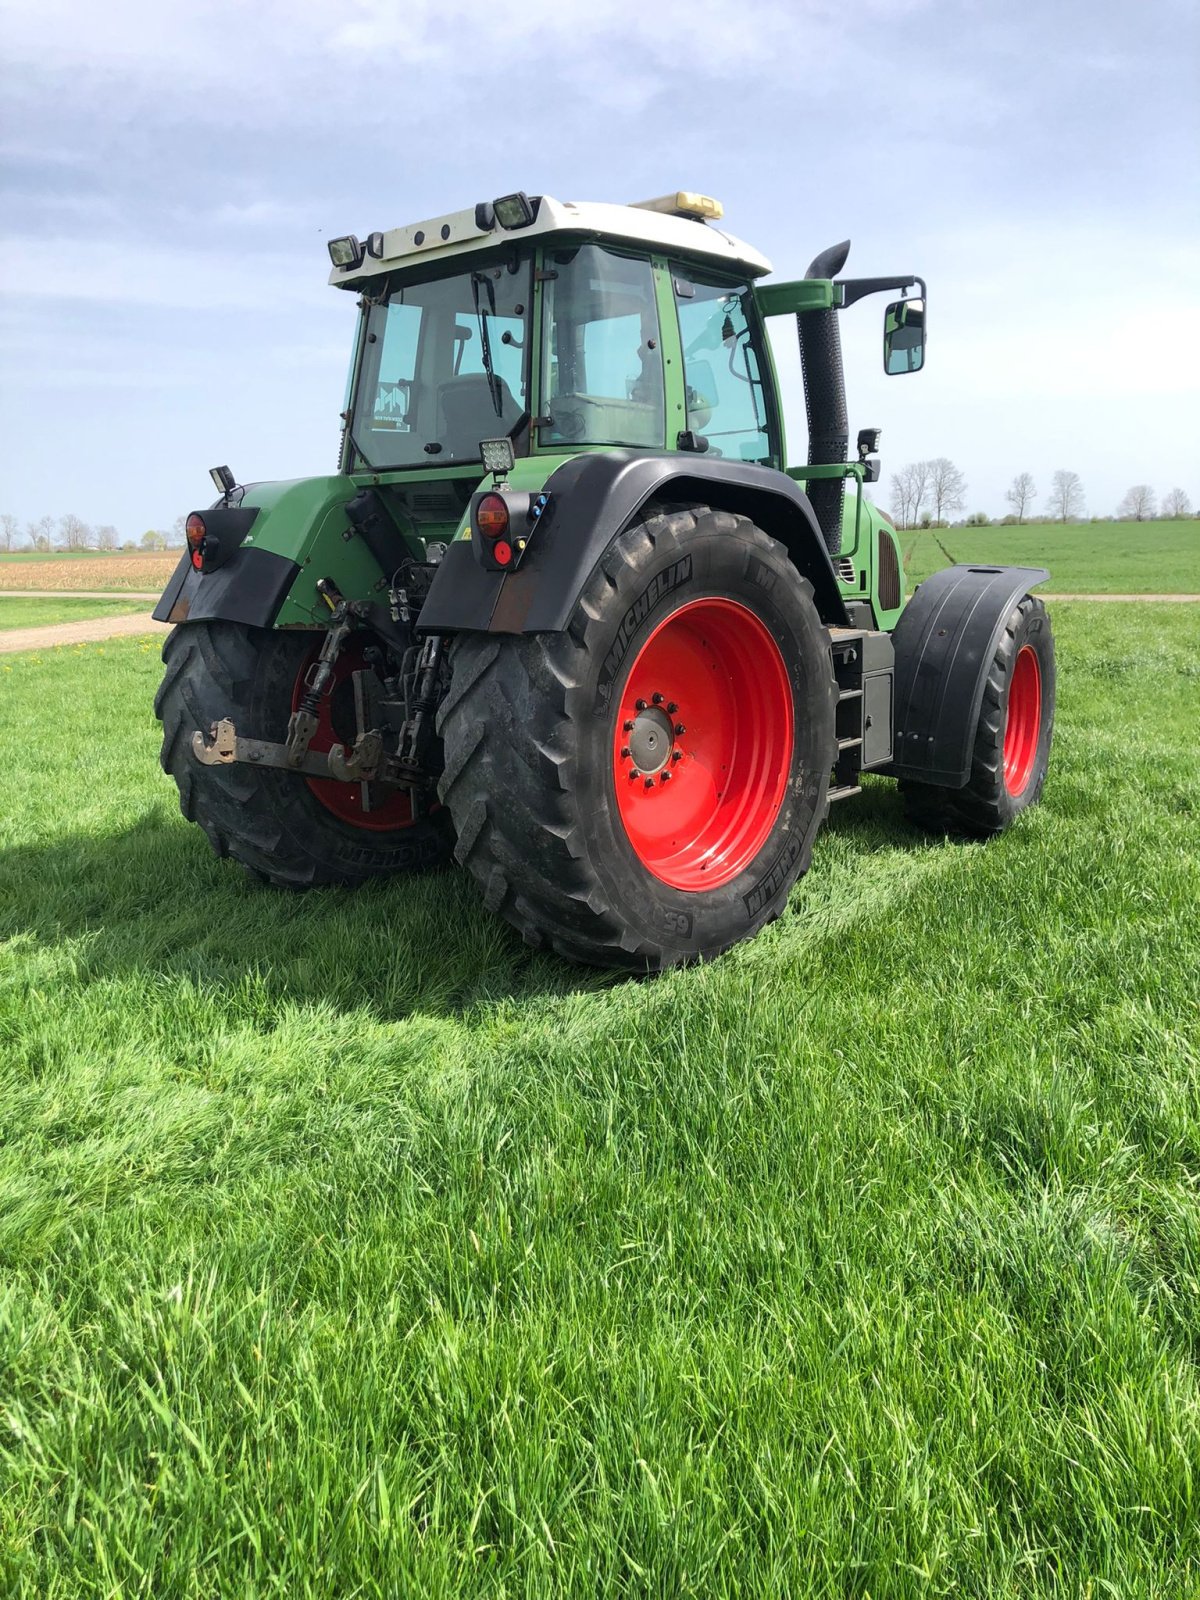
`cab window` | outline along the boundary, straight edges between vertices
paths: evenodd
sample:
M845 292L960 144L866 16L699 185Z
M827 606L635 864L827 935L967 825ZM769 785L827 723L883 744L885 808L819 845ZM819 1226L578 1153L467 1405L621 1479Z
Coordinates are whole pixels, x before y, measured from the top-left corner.
M653 276L649 260L623 256L593 244L548 252L545 269L552 275L545 280L542 392L550 422L539 430L542 445L603 444L663 448L665 433L664 390L661 345Z
M676 268L673 275L684 362L687 429L708 441L708 453L749 462L773 464L766 394L748 312L751 301L750 288Z

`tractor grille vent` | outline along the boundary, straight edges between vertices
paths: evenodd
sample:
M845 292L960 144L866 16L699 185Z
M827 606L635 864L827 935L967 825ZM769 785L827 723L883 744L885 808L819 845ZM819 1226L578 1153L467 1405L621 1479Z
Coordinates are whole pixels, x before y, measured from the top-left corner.
M852 559L846 555L834 558L833 563L835 570L840 581L846 584L854 584L856 580L856 574Z
M886 529L881 528L878 533L877 556L877 576L879 605L882 610L894 610L901 604L901 585L899 561L895 542Z

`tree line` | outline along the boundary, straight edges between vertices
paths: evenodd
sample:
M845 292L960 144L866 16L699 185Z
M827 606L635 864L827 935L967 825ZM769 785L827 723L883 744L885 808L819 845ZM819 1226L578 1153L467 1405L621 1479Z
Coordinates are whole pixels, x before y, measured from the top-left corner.
M8 552L23 547L37 552L95 550L105 552L118 550L164 550L171 547L180 547L185 543L184 516L177 517L170 530L148 529L137 539L123 539L112 524L90 525L71 512L56 519L48 515L25 522L23 531L19 519L10 513L4 512L0 514L0 549Z
M946 457L907 464L894 474L891 483L891 506L897 525L907 528L942 523L966 507L967 485L964 474ZM1163 495L1160 508L1153 487L1141 483L1130 488L1116 509L1117 520L1179 519L1192 515L1191 499L1183 489L1176 486ZM1059 469L1053 475L1045 509L1050 520L1068 522L1082 517L1086 510L1083 481L1075 470ZM1026 471L1016 474L1004 496L1011 510L1003 520L1023 525L1036 505L1038 490L1032 473ZM985 512L975 512L965 520L970 525L987 525L991 520Z

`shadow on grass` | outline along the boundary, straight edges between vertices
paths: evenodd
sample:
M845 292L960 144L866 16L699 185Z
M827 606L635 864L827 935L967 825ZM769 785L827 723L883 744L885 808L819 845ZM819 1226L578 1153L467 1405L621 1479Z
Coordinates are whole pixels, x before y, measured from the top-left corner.
M272 1002L328 1003L339 1009L367 1008L388 1019L409 1014L456 1015L474 1008L596 990L619 980L618 975L582 969L549 955L531 952L505 922L487 911L467 874L453 869L380 881L356 890L324 889L298 894L253 882L234 862L217 860L195 827L149 815L142 823L112 836L66 834L44 843L10 849L3 855L0 938L30 938L43 950L57 947L73 980L88 983L134 975L153 981L190 981L219 993L250 978L264 986Z
M0 905L0 938L29 938L43 951L58 950L60 967L76 982L87 984L132 975L155 982L188 981L219 996L250 980L263 988L272 1005L328 1003L340 1010L367 1009L388 1020L412 1014L455 1016L475 1009L587 993L630 979L530 951L504 921L487 911L470 876L455 869L373 882L357 890L325 889L298 894L252 881L235 862L215 858L199 831L184 822L151 813L138 825L109 836L70 834L5 852L2 863L4 892ZM907 824L894 784L875 781L860 795L834 807L814 853L813 873L840 855L889 851L920 853L939 843Z

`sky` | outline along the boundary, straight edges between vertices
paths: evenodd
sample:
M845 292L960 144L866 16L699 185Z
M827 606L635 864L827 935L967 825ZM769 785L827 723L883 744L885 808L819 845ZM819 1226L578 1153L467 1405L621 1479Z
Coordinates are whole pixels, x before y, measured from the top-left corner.
M519 188L564 199L628 201L687 187L720 197L729 229L767 254L781 279L801 276L818 250L849 236L851 275L919 272L929 283L929 344L922 374L886 380L880 362L882 299L861 301L842 318L851 427L881 427L884 504L890 471L918 458L950 456L969 481L966 510L1002 514L1012 476L1030 470L1044 506L1056 468L1080 473L1089 514L1109 515L1130 485L1181 486L1200 505L1200 9L1193 0L855 0L587 0L524 0L518 8L472 0L176 0L0 0L0 506L22 522L70 512L132 538L212 499L207 467L228 461L241 482L333 471L354 313L352 297L328 287L327 238L419 221ZM794 461L807 449L793 322L772 326Z

